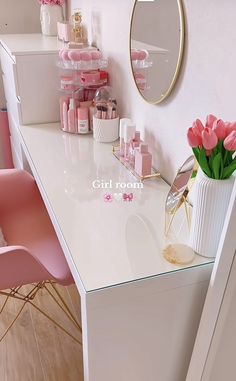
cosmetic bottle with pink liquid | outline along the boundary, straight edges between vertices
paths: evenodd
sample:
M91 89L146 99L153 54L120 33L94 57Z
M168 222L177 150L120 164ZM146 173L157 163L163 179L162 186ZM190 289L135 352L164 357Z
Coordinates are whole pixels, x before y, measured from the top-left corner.
M134 124L125 124L124 131L124 155L125 161L129 162L130 158L130 144L131 144L133 139L134 139L136 127Z
M132 167L134 167L135 161L135 154L137 147L138 149L142 141L140 137L140 131L135 131L134 139L131 140L129 148L129 162Z
M79 130L77 130L76 121L76 105L75 100L74 98L70 98L69 108L68 113L68 131L74 133L75 133Z
M134 164L135 172L140 176L146 176L151 175L152 167L152 157L151 153L148 152L148 145L144 143L140 143L140 145L139 149L136 150L135 155L135 166Z
M81 107L77 109L77 113L78 127L78 133L83 134L87 134L89 131L89 119L88 108L81 108Z

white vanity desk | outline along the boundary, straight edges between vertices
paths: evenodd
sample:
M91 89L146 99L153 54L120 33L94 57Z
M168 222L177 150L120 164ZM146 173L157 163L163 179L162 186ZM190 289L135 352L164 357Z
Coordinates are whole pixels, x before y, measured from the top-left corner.
M59 128L59 124L20 126L21 145L41 192L72 272L81 297L84 365L85 381L184 381L213 264L205 259L199 257L187 268L171 265L162 258L162 250L166 243L164 239L164 203L169 187L163 180L145 181L143 189L115 189L116 182L134 184L137 180L113 157L111 145L95 143L91 136L76 136L64 133ZM103 197L105 193L121 193L133 192L134 198L132 202L119 201L105 202ZM94 189L92 184L94 180L112 181L113 189Z

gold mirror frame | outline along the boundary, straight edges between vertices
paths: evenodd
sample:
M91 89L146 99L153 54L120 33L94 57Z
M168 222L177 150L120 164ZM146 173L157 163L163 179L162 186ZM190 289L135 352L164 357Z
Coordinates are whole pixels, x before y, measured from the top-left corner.
M159 104L163 101L169 96L173 89L178 78L180 71L183 59L184 48L185 40L185 20L183 2L182 0L176 0L177 2L180 20L180 42L179 53L177 62L176 67L176 69L169 87L165 93L161 98L156 101L151 101L147 100L138 87L134 76L134 71L132 63L131 54L131 36L134 14L136 5L137 5L138 0L135 0L134 4L131 18L130 35L129 43L130 59L131 68L135 84L138 91L144 100L150 104L154 104L155 105Z
M196 164L195 158L192 154L190 157L186 159L182 165L178 170L174 180L167 195L165 205L165 234L168 235L171 225L176 214L180 207L184 204L187 219L189 229L190 227L190 204L188 200L189 187L189 183L191 178L194 171L195 164Z

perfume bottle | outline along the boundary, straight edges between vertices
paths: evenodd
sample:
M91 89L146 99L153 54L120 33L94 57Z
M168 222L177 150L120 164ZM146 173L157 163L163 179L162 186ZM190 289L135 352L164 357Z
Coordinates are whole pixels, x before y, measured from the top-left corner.
M124 140L124 135L125 125L130 124L132 124L132 121L128 118L123 118L121 119L120 120L119 132L120 140L120 157L124 157L124 149L125 145Z
M131 145L135 135L136 126L133 124L125 124L124 131L124 155L125 161L129 162L130 160L130 153Z
M148 145L144 143L140 143L140 146L138 150L136 151L135 156L135 163L134 168L135 166L135 172L140 176L146 176L151 175L152 165L152 157L151 153L148 152Z
M72 14L71 18L72 28L72 41L76 43L83 43L83 35L82 18L82 14L80 9L78 9Z
M131 140L129 148L129 162L132 167L134 167L135 161L135 159L136 149L139 148L140 144L142 141L140 137L140 131L135 131L135 134L133 139Z
M76 133L77 132L76 119L76 103L74 98L70 98L69 109L67 114L68 116L68 131L72 133Z

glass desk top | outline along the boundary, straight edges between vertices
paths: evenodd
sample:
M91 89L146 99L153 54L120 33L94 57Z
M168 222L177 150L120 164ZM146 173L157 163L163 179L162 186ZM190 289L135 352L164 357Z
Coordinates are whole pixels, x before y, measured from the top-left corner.
M81 283L87 292L124 283L186 269L190 267L205 265L212 262L212 258L204 258L196 255L194 261L186 266L175 265L166 261L163 256L163 249L170 243L176 242L187 243L188 239L188 229L181 211L176 215L171 237L166 238L164 234L165 216L165 200L170 186L161 179L147 180L143 183L143 189L135 177L113 156L111 144L96 143L90 135L74 135L62 132L58 123L44 125L20 126L20 132L24 151L40 189L48 209L66 256L70 255Z

